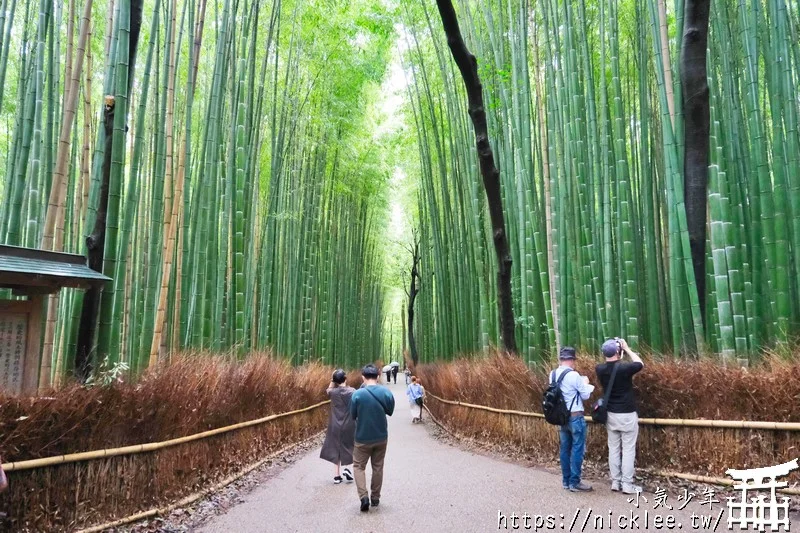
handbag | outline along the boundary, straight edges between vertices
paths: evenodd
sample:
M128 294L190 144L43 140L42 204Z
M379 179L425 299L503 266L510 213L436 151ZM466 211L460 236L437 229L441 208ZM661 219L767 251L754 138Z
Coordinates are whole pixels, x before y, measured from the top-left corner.
M419 406L422 407L424 402L422 397L419 397L415 399L415 403Z
M592 420L597 423L602 424L606 424L608 415L607 408L608 402L615 379L615 377L620 363L616 363L612 371L608 386L603 397L595 402L592 407Z

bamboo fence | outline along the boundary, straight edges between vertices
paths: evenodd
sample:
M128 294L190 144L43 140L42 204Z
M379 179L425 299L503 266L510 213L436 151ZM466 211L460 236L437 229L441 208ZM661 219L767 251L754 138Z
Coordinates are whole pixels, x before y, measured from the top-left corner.
M784 431L800 431L800 423L755 421L715 420L695 419L639 418L639 425L696 427L701 428L740 429L750 429ZM443 399L431 393L425 395L447 404L482 410L502 414L540 418L544 418L544 414L533 412L502 409L456 401ZM584 417L588 423L595 423L590 416Z
M330 403L330 399L304 408L268 416L182 437L159 442L148 443L116 448L99 450L7 463L1 466L6 472L40 468L55 465L78 462L123 455L129 455L150 452L234 431L241 429L258 425L277 419L310 411Z
M299 445L299 442L283 447L260 460L252 464L212 486L197 492L167 506L137 513L109 522L79 530L77 533L95 533L153 517L166 515L173 510L189 505L209 494L217 491L225 487L263 465L267 462L285 453Z
M701 430L715 429L752 430L788 432L800 431L800 423L788 423L753 421L683 419L640 418L638 422L642 425L655 426L692 427ZM441 398L427 391L426 396L444 404L498 414L509 415L527 418L544 419L544 414L525 411L502 409ZM659 477L683 479L689 481L724 486L734 486L734 481L723 478L694 474L687 474L665 469L651 468L642 470ZM427 411L433 421L451 435L459 439L465 439L475 443L476 439L455 432L444 423L436 418L426 406ZM791 495L800 495L800 488L779 488L780 492ZM584 417L588 423L594 423L590 416Z

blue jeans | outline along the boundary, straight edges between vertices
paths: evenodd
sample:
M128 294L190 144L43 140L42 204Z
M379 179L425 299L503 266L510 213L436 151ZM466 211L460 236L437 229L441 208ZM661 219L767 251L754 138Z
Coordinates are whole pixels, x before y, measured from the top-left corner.
M562 471L562 484L568 487L573 487L577 485L581 482L581 471L585 450L586 428L586 422L583 416L572 417L567 425L561 426L560 433L560 459Z

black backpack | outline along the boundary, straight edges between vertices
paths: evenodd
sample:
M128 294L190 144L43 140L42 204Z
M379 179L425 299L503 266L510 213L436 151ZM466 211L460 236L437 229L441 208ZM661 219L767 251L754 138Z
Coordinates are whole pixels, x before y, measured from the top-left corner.
M568 409L561 390L560 385L564 378L573 369L566 369L559 377L557 381L555 378L555 371L553 371L551 380L549 386L543 395L542 410L546 421L551 424L559 426L563 426L569 422L571 415L571 410L572 404ZM573 405L575 400L573 398Z

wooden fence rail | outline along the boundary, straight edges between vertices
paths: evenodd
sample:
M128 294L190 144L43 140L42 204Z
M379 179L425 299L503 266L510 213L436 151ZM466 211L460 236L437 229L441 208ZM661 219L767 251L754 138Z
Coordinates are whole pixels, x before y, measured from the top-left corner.
M696 427L703 428L746 429L756 429L782 431L800 431L800 423L780 422L750 421L720 420L691 419L639 418L639 425ZM502 409L441 398L431 393L425 395L443 403L502 414L539 418L544 418L543 414L534 412ZM594 423L590 416L585 416L586 422Z
M123 455L130 455L154 451L185 443L207 438L217 435L258 425L277 419L310 411L330 403L330 399L304 408L283 413L271 415L257 419L243 422L187 436L172 439L165 441L141 444L122 447L55 456L29 460L6 463L1 466L7 472L41 468L50 466L91 460Z
M800 431L800 423L787 423L752 421L709 420L697 419L679 419L639 418L639 424L657 427L671 426L676 427L691 427L699 429L736 429L788 432ZM544 419L544 414L526 411L502 409L441 398L427 391L426 396L444 404L489 412L497 414L509 415L528 418ZM649 469L644 470L657 476L668 478L677 478L697 482L725 486L735 485L733 480L722 478L682 473L664 469ZM455 433L442 422L438 420L428 411L434 421L438 425L457 438L462 438L461 434ZM779 488L779 492L792 495L800 495L800 487ZM590 416L586 416L587 422L594 423ZM470 441L474 439L467 437Z

